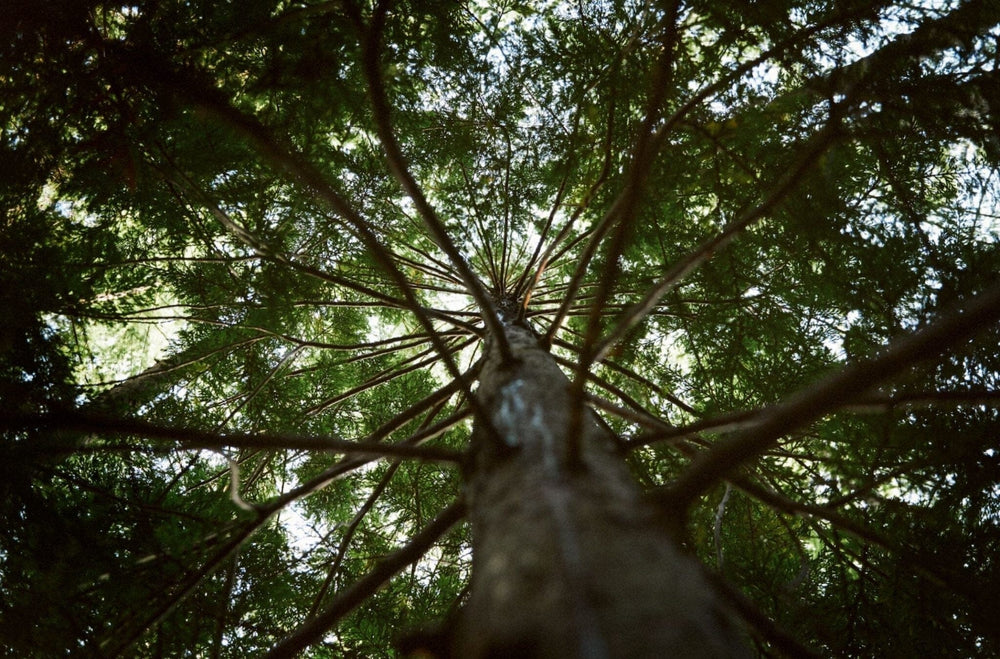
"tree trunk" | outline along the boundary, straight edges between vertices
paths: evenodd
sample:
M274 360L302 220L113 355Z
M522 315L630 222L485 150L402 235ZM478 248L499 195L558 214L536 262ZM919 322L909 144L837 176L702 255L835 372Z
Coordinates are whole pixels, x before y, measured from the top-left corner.
M515 362L503 364L497 350L489 346L477 395L496 432L478 426L473 434L478 446L468 479L467 502L473 537L473 568L471 592L454 631L453 652L457 657L733 657L747 654L696 563L682 553L641 497L614 439L586 410L580 426L580 462L576 468L566 467L566 436L572 420L568 380L528 327L512 324L505 327Z

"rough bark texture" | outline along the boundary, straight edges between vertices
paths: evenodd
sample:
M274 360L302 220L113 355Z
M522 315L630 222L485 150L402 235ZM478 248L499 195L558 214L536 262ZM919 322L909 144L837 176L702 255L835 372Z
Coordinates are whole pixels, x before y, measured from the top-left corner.
M454 631L453 652L457 657L745 657L744 647L717 603L696 562L682 554L643 501L613 440L587 412L580 429L582 467L567 470L564 460L567 430L571 425L568 380L528 328L509 324L505 329L516 362L503 364L495 350L488 354L477 393L497 433L477 428L478 451L469 475L467 501L473 534L474 564L470 596Z

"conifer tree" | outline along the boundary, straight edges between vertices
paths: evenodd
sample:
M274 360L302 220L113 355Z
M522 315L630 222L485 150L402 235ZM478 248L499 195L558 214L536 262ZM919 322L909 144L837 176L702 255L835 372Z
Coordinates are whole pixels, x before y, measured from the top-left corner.
M151 0L122 5L93 0L10 1L0 22L0 646L15 656L422 656L651 657L995 655L1000 524L1000 331L1000 72L1000 5L986 0L910 3L562 1Z

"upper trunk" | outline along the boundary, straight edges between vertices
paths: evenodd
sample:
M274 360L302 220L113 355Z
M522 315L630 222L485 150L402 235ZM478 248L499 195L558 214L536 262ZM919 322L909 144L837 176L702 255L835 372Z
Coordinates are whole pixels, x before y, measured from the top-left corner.
M489 348L477 395L494 430L479 426L474 430L478 448L469 474L467 500L472 527L474 564L471 591L454 637L454 651L458 657L728 657L746 654L720 609L697 564L683 554L644 503L614 440L586 410L580 424L580 461L573 469L566 466L566 436L573 419L568 380L527 327L508 325L505 332L515 361L503 364L497 350Z

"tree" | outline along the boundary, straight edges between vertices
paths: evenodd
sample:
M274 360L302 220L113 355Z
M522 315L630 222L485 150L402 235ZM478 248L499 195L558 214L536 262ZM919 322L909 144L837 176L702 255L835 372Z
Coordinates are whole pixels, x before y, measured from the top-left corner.
M449 650L459 656L652 656L996 654L1000 494L998 390L1000 127L1000 6L985 0L933 3L502 2L281 2L153 1L128 4L7 2L2 30L2 333L0 639L17 656L69 653L103 656L255 655L374 656Z

